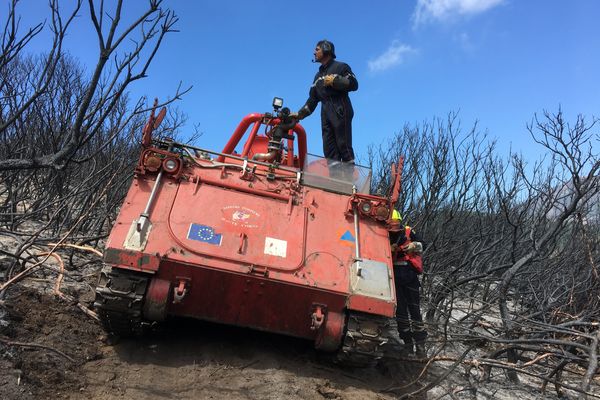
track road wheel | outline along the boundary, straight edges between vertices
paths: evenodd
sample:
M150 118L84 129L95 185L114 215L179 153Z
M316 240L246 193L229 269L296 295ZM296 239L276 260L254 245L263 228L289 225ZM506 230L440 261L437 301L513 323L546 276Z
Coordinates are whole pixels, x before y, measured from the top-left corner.
M94 306L106 331L120 337L129 337L143 334L145 326L142 316L142 309L145 295L150 277L143 273L108 266L104 266L101 272L98 284L96 288L96 295Z
M366 367L375 366L384 356L384 348L393 335L392 319L385 317L355 312L350 312L348 316L348 321L346 333L343 340L342 348L338 351L336 363L346 366L353 367Z

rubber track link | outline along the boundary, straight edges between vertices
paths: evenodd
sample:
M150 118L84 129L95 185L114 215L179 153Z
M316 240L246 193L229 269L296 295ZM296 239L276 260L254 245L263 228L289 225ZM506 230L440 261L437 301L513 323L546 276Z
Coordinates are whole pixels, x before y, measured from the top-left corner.
M362 313L354 312L350 312L348 318L347 329L342 346L337 355L337 363L352 367L367 367L376 365L385 356L390 346L394 341L394 335L397 336L397 331L394 319Z
M150 277L142 273L104 266L101 272L96 291L94 306L106 331L121 337L129 337L143 334L147 323L144 323L142 316L142 309L144 298Z

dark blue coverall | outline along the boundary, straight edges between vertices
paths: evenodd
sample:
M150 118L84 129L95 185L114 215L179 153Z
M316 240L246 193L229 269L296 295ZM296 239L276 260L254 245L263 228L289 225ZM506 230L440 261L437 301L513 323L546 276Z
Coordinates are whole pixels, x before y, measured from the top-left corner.
M354 113L348 92L358 90L358 83L349 65L332 59L327 64L320 66L309 92L309 97L304 106L300 109L299 113L303 118L313 113L320 101L322 105L321 116L324 155L327 159L345 162L350 162L354 160L354 152L352 146L352 120ZM333 86L329 87L324 86L323 77L332 74L337 75L333 82Z

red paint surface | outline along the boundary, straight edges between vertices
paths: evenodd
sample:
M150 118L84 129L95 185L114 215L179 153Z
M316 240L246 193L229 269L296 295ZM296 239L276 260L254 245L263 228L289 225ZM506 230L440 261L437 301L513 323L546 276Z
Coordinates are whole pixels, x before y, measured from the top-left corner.
M318 332L310 330L313 303L328 304L328 309L342 311L344 307L344 297L328 291L315 289L308 289L303 285L296 285L279 281L257 274L227 272L221 269L186 265L181 263L166 262L159 273L160 279L173 280L185 277L190 279L188 292L181 303L170 305L169 314L194 317L217 322L241 326L306 338L313 339Z
M190 163L183 168L180 180L165 174L149 216L152 226L143 255L152 256L147 270L156 271L156 277L170 282L174 288L182 278L189 282L188 291L182 302L175 305L170 299L168 309L169 314L187 316L314 339L318 332L310 329L314 304L324 305L328 312L337 313L328 329L332 336L319 338L327 348L340 339L344 329L339 328L347 309L393 317L395 301L384 301L350 294L349 274L355 251L353 242L341 240L341 236L347 231L354 237L353 219L346 214L349 196L307 187L297 187L294 173L278 169L273 170L280 179L266 180L267 166L256 165L256 179L250 181L240 179L239 169L203 168ZM140 173L134 180L107 243L107 248L115 254L124 254L122 266L133 269L141 258L128 251L121 253L129 228L144 209L155 181L156 174ZM362 257L385 262L391 268L390 246L385 225L371 218L360 218ZM191 224L210 226L221 239L218 245L191 239L189 233ZM242 123L226 147L230 147L262 115L252 113ZM306 151L306 143L300 140L305 132L297 125L299 160L303 161ZM268 248L269 240L285 244L285 250ZM228 158L227 162L241 165L241 161ZM213 165L210 161L197 160L207 166ZM251 145L243 147L251 154ZM162 299L153 298L159 305Z

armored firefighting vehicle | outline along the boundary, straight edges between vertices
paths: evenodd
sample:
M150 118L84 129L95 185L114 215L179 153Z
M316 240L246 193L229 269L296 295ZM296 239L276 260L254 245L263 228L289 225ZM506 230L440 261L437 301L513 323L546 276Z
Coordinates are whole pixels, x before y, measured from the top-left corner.
M103 268L96 291L95 306L105 330L119 336L138 335L169 316L182 316L268 331L313 340L316 348L328 352L336 352L339 360L350 365L369 365L381 358L394 330L395 297L388 229L392 207L398 197L401 167L392 166L392 188L386 197L369 195L370 171L357 165L338 163L308 154L305 130L290 116L281 99L275 98L273 112L248 114L241 122L222 151L218 152L168 140L153 139L152 135L165 115L164 107L157 115L154 109L143 131L141 152L132 183L106 244Z

